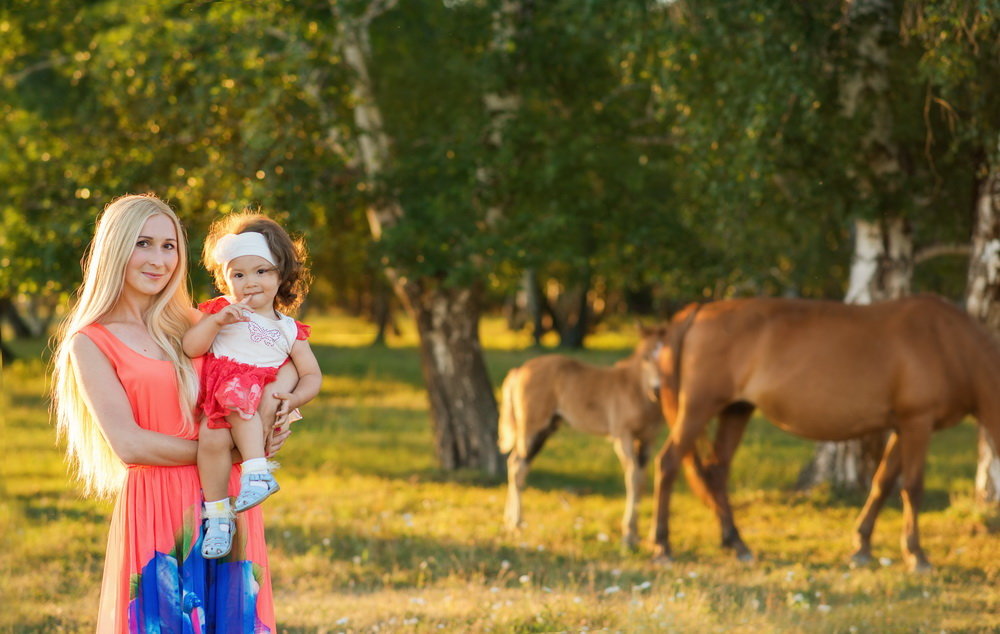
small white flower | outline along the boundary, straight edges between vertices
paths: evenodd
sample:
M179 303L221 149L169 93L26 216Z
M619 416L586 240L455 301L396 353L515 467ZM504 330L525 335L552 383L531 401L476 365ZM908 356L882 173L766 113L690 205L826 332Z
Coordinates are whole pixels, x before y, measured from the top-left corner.
M891 559L887 557L882 557L878 559L881 566L886 567L892 565L892 559Z
M618 577L621 575L622 571L619 569L611 569L610 574L614 577Z
M545 550L545 546L543 545L538 545L536 549L538 552L542 552Z
M640 584L632 586L634 590L642 591L650 588L651 586L651 582L649 581L645 581Z
M498 593L500 590L501 589L495 586L490 588L490 592L493 593Z
M359 556L356 556L352 557L352 562L356 565L360 565L362 562L362 558Z
M543 592L547 593L551 593L552 591L552 589L546 586L543 586L542 589Z
M322 542L324 546L329 546L331 542L330 538L327 537L323 539Z
M500 564L501 569L505 570L509 568L511 564L508 560L502 560Z
M415 597L410 599L410 603L418 605L423 605L426 603L425 599L424 599L420 597Z
M519 577L519 582L522 584L526 584L530 583L531 579L529 574L524 574Z
M613 585L608 587L604 589L604 594L612 594L616 593L620 591L620 587L616 585Z
M698 573L694 571L691 571L687 573L687 574L689 578L694 579L698 577Z
M578 604L582 603L582 598L578 596L577 596L573 598L573 602L576 604Z
M337 626L338 625L343 625L348 623L350 619L347 616L336 621Z
M419 619L417 618L409 618L411 619L406 619L403 621L404 625L413 625L418 623Z
M609 537L606 533L600 532L597 536L597 540L600 542L608 542L610 538Z
M680 591L676 593L675 596L678 599L683 599L686 595L684 592Z
M827 604L821 604L817 606L817 610L822 613L827 613L831 611L831 606Z

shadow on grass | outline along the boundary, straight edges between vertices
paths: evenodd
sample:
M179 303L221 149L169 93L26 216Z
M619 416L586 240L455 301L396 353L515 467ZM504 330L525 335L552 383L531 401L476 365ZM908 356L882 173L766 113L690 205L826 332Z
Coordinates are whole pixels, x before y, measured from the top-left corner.
M324 542L323 537L297 526L289 526L267 531L267 541L271 551L292 558L308 556L349 566L333 573L344 577L331 579L334 583L339 581L356 592L378 592L387 588L398 589L422 588L449 576L481 580L484 584L504 588L521 588L520 575L529 571L535 577L544 572L561 570L580 571L597 560L592 556L569 556L547 550L520 547L501 541L482 541L460 542L410 535L388 537L338 532ZM597 582L612 585L621 579L621 571L591 571ZM280 578L275 585L280 587Z

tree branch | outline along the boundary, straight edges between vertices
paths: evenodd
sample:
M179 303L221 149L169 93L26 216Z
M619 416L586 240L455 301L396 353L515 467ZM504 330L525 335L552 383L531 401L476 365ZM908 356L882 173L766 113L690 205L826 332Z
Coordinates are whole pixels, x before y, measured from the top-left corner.
M917 265L940 256L961 256L968 257L971 253L971 247L969 244L957 243L950 243L948 244L934 244L917 250L913 257L914 265Z

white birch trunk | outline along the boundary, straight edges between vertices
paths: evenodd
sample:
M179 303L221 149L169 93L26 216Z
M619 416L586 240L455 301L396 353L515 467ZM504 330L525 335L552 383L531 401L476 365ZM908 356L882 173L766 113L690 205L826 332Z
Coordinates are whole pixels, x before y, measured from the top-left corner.
M976 204L976 222L972 238L973 250L969 266L966 303L967 312L982 323L996 336L1000 336L1000 167L995 161L985 178L980 184ZM978 456L975 484L976 497L979 501L990 503L1000 503L1000 458L988 435L979 427Z
M867 304L909 294L913 263L913 245L905 222L879 203L880 196L893 190L896 176L901 172L897 147L893 139L893 120L889 91L889 50L886 43L894 34L893 3L889 0L854 0L848 8L849 32L853 40L853 70L840 84L840 106L845 117L865 119L867 132L860 140L858 170L851 175L861 196L875 202L874 206L882 210L883 223L857 221L855 228L855 252L845 302ZM851 490L866 490L881 458L886 435L880 432L841 443L819 442L813 459L800 473L798 485L804 489L823 482Z
M868 304L909 295L913 264L913 242L903 219L893 219L883 228L883 224L859 220L855 225L855 253L852 263L849 286L845 299L845 303ZM881 431L856 439L840 442L818 442L812 462L803 469L799 477L799 488L807 488L827 482L837 488L852 490L867 490L884 450L886 435Z

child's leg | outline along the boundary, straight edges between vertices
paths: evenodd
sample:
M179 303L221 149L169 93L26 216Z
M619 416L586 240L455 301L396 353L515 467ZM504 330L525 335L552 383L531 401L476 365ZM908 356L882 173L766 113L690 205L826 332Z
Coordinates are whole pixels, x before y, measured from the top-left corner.
M240 493L235 502L235 511L241 512L259 504L280 488L270 471L270 467L265 456L265 440L262 420L256 413L250 420L233 420L233 438L243 457Z
M233 445L233 440L228 429L208 427L207 422L203 421L200 428L197 458L199 474L205 499L204 512L205 524L201 550L203 556L207 559L214 559L226 556L231 551L233 534L235 529L228 491L228 485L232 464L231 450Z
M229 429L208 427L207 420L203 420L200 428L197 459L198 469L204 496L206 501L215 501L228 497L228 485L232 464L232 455L231 451L234 439Z
M231 425L231 432L232 438L244 461L256 458L264 458L264 436L263 423L258 413L248 420L242 419L238 414L232 413L227 419Z

